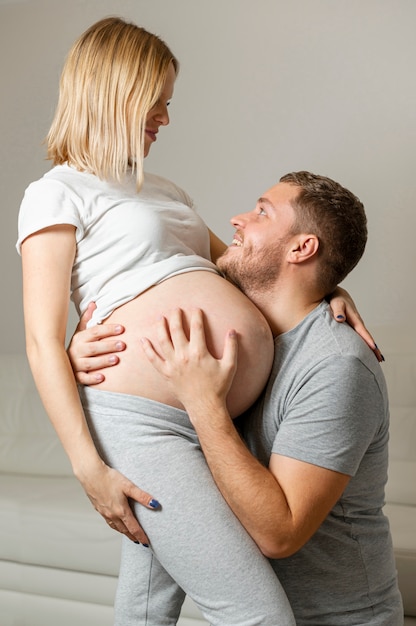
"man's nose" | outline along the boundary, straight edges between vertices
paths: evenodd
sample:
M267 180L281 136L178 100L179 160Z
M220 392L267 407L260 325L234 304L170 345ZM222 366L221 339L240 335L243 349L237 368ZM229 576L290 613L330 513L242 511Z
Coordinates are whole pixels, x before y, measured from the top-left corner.
M233 226L238 227L244 227L248 220L250 215L250 213L243 213L232 217L230 221Z

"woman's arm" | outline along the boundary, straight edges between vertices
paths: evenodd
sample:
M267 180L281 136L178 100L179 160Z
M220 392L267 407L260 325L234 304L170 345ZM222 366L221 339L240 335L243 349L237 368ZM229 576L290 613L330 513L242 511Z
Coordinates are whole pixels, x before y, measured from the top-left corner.
M133 514L128 502L129 497L139 501L145 500L147 506L152 499L149 494L145 494L123 476L105 464L99 456L92 439L83 412L70 362L65 350L65 334L68 315L71 271L75 253L75 236L74 227L69 225L59 225L42 230L27 238L22 245L23 289L24 309L27 355L38 390L47 413L71 462L75 476L79 479L93 505L109 524L133 540L148 543L147 538Z
M227 248L226 244L209 229L210 241L210 247L211 259L215 264L219 257L224 253Z

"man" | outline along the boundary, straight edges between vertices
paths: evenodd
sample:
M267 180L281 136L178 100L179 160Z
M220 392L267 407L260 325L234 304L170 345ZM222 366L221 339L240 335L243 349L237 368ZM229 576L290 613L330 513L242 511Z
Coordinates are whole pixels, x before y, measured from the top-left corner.
M352 625L401 626L404 616L398 589L388 520L382 514L387 473L388 403L385 381L375 355L349 326L336 323L324 298L354 268L364 252L367 235L364 207L354 195L330 179L303 172L286 175L259 199L253 211L232 219L236 232L232 244L217 263L225 276L243 290L266 316L275 337L275 360L269 382L259 401L242 419L243 442L227 411L226 396L234 373L239 339L231 330L226 338L223 359L215 360L206 349L201 311L193 312L189 340L182 327L180 310L160 322L158 353L147 339L143 341L144 350L157 370L164 375L189 414L216 483L233 511L270 561L290 600L298 626Z

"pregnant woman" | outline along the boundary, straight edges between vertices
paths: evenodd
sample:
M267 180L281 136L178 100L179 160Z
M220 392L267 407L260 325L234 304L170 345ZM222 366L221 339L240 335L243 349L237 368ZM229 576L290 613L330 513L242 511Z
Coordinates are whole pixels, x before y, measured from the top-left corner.
M168 109L178 71L178 62L164 42L146 30L117 18L107 18L91 26L70 49L61 77L59 100L47 141L51 170L27 188L20 210L18 248L22 255L25 326L28 358L42 401L85 492L106 522L124 535L115 611L115 626L176 624L185 592L193 598L210 624L228 626L294 626L294 618L286 597L269 564L222 499L208 469L188 417L139 347L139 337L149 336L157 347L153 329L156 320L171 309L197 307L204 311L211 352L220 357L226 330L235 327L239 336L238 370L227 401L233 417L250 407L267 381L273 355L272 334L263 316L245 296L218 273L214 262L226 247L201 221L186 193L166 179L145 173L143 163L162 126L169 124ZM89 324L112 323L124 325L127 348L119 365L106 371L105 380L94 387L78 388L64 347L70 294L80 315L92 300L98 305Z

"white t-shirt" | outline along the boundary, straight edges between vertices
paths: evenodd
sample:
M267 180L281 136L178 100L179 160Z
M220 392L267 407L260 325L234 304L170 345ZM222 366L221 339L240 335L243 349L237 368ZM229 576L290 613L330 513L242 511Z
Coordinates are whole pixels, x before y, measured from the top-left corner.
M209 230L194 209L192 201L186 193L167 179L146 173L142 189L137 193L135 177L129 176L122 184L100 180L97 176L77 170L66 165L55 167L27 188L19 211L18 240L16 246L19 253L21 244L29 235L53 225L70 224L76 227L77 251L72 271L71 296L80 315L93 300L97 306L89 325L100 323L117 308L151 287L172 276L189 271L205 270L217 273L216 265L210 261Z

